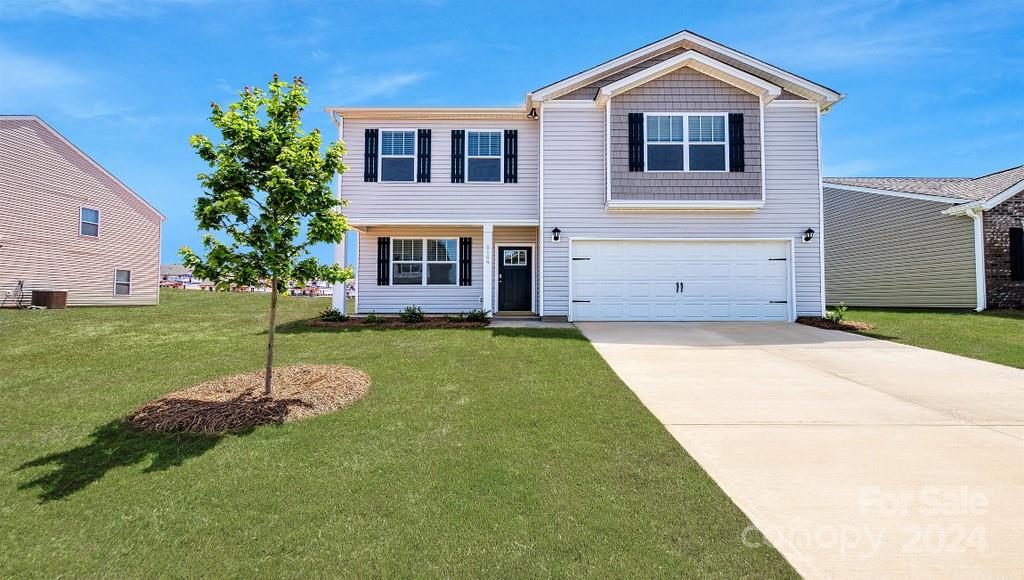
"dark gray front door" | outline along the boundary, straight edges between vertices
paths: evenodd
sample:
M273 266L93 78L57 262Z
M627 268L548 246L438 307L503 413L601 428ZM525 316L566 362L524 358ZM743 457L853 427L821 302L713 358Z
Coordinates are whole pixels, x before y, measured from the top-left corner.
M532 277L532 252L529 246L518 247L512 246L503 246L499 248L498 285L498 311L531 311Z

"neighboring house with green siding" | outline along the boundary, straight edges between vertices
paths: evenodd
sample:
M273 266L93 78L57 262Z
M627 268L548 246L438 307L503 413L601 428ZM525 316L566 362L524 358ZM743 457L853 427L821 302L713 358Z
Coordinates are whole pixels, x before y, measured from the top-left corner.
M854 306L953 308L1024 307L1024 165L975 178L824 178L826 301L832 305L841 301Z

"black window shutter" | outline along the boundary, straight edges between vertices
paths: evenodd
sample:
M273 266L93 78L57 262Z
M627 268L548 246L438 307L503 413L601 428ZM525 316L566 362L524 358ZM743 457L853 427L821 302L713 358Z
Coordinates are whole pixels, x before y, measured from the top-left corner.
M459 286L472 286L472 237L460 237L459 242Z
M642 172L644 169L644 146L643 139L644 133L643 129L644 117L643 113L629 113L628 118L629 172Z
M417 152L417 182L424 183L430 183L431 161L431 129L419 129L417 133L418 137Z
M376 182L378 179L378 129L366 129L364 135L364 182Z
M453 130L451 136L451 183L464 183L465 148L465 130Z
M384 286L389 285L390 271L390 237L378 237L378 255L377 278L377 285Z
M1024 228L1014 227L1009 229L1011 279L1019 281L1024 279Z
M741 172L745 171L744 133L743 120L743 114L739 113L729 113L728 118L729 148L729 172Z
M517 183L517 163L518 141L518 130L504 130L504 183Z

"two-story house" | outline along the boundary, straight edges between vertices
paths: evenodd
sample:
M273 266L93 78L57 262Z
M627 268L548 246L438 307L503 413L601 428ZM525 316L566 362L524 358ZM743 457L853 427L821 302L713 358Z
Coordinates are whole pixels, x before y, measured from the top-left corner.
M455 312L482 308L498 313L529 313L572 320L786 320L823 314L823 248L819 118L843 97L837 92L686 30L526 94L524 106L511 108L327 108L348 148L347 171L339 180L339 196L349 201L345 214L358 233L356 309L360 313L390 313L414 304L429 312ZM346 254L339 244L335 257L343 264ZM345 293L334 291L338 308Z

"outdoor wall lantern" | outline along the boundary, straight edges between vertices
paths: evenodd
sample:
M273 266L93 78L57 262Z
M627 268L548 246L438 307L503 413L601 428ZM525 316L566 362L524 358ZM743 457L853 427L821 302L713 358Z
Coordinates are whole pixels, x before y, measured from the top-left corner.
M531 108L528 114L528 118L532 120L536 120L539 116L537 112L536 108Z
M553 229L551 233L553 242L558 242L560 239L561 230L557 227Z
M806 242L810 242L813 238L815 232L812 228L808 228L803 234L803 241Z

